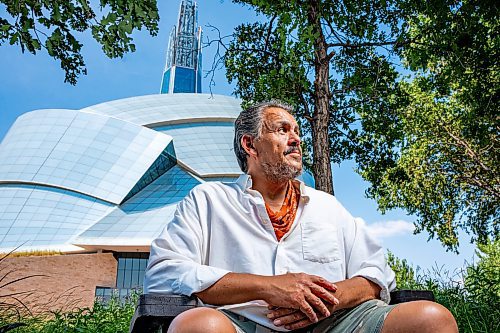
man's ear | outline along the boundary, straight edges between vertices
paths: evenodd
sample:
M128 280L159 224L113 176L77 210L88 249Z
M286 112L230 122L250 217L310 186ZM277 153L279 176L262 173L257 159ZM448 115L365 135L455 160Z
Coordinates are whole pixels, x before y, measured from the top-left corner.
M243 137L241 139L241 143L243 148L248 155L252 157L257 155L257 152L254 146L253 141L254 143L254 139L252 136L248 135L243 135Z

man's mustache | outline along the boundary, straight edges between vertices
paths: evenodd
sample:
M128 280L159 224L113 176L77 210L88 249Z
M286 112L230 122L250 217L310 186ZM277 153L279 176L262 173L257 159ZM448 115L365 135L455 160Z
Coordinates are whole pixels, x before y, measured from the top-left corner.
M301 153L299 148L297 147L291 146L293 147L289 147L285 152L284 155L287 155L293 153L299 153L299 154Z

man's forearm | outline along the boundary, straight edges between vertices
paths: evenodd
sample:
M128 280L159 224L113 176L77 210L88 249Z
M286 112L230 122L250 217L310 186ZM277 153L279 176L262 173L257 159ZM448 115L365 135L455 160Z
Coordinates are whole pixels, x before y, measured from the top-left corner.
M211 286L204 290L195 294L199 298L205 303L215 305L222 305L242 303L254 300L262 299L265 283L266 276L242 273L228 273Z
M302 273L288 273L283 275L271 276L267 276L238 273L228 273L210 287L196 294L203 302L215 305L235 304L255 300L264 300L271 306L295 309L299 310L313 322L317 321L318 317L317 313L324 316L329 316L330 312L327 307L327 304L335 305L339 303L333 293L338 289L335 285L321 277Z
M338 306L335 306L335 310L346 308L351 308L371 299L379 299L381 287L375 283L372 282L366 278L357 276L343 281L335 282L338 288L335 295L340 302Z

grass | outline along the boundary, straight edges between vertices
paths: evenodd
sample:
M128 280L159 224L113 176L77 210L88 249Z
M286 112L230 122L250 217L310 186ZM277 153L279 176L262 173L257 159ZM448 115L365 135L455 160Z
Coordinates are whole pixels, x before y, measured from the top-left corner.
M21 251L6 253L0 253L0 257L2 257L7 256L11 258L17 257L21 257L42 256L51 256L62 255L63 253L59 251L51 250L32 250L28 251Z
M48 313L44 315L22 317L22 321L26 326L16 328L11 331L13 333L31 333L35 332L42 333L89 333L93 332L98 333L128 333L130 321L134 312L137 296L133 296L125 301L121 301L116 298L111 299L108 303L103 303L96 301L92 308L85 308L66 313L58 312ZM13 323L9 319L0 316L0 333L2 326Z

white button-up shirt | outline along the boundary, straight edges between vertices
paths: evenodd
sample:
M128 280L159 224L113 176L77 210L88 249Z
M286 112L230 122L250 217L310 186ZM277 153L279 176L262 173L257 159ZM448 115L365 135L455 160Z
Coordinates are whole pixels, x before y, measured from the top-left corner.
M244 174L234 183L209 182L196 186L185 199L180 202L173 218L151 245L150 257L144 284L144 293L153 293L191 295L209 287L229 272L265 275L278 275L290 272L302 272L320 276L332 282L340 281L356 276L364 277L381 286L380 299L389 302L389 291L395 287L394 274L386 263L383 249L367 232L362 223L358 222L333 196L306 186L295 179L294 185L300 187L301 196L295 220L290 230L279 242L276 238L272 224L267 214L264 201L260 193L251 189L251 178ZM263 325L277 329L265 316L267 307L261 301L225 307Z

